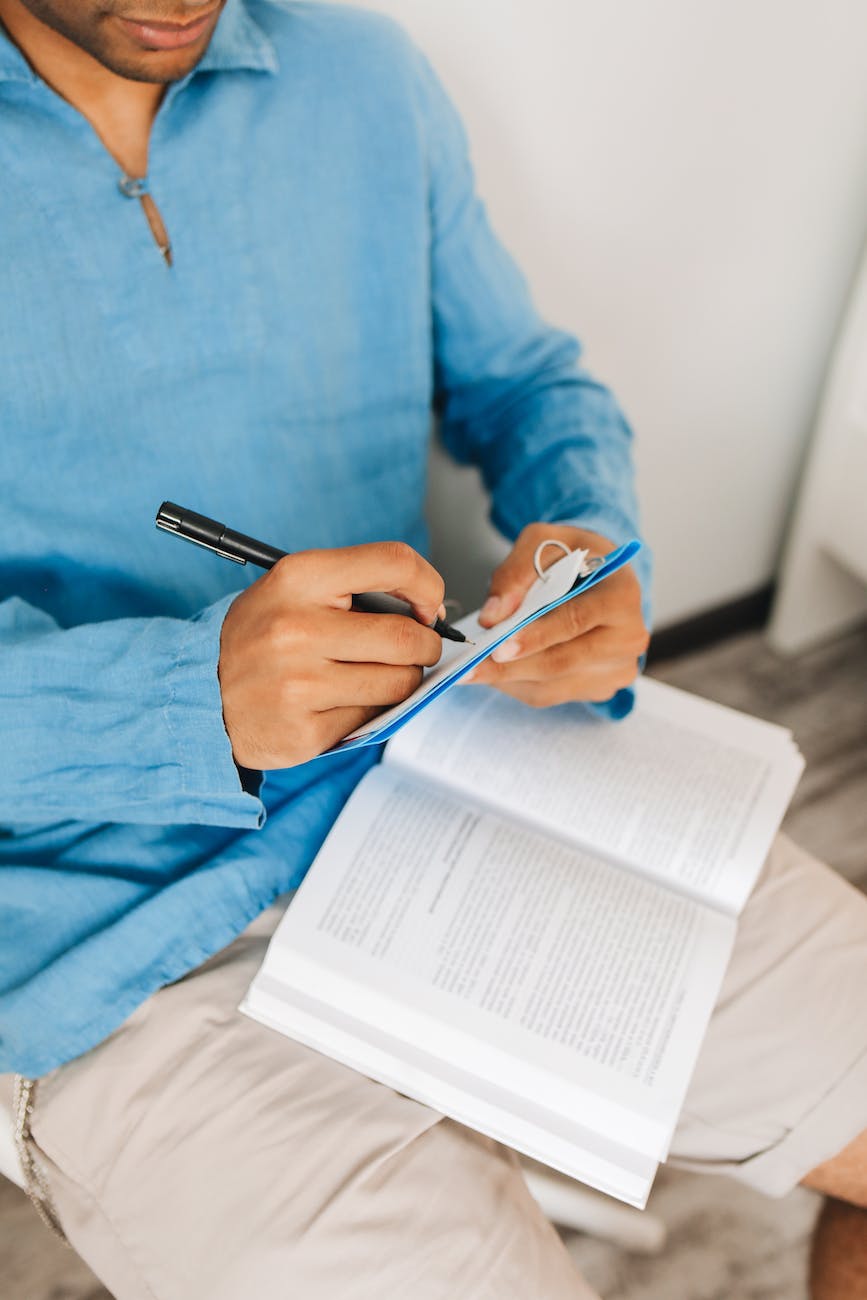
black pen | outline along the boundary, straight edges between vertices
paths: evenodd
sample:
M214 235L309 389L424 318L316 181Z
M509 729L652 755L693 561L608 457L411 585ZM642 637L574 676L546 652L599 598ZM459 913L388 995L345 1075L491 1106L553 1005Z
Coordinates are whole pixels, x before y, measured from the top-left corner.
M214 520L171 502L164 501L158 511L155 522L157 527L211 550L222 557L240 564L250 563L264 569L269 569L288 553L248 536L237 532ZM410 605L383 594L364 593L353 595L352 605L355 610L374 613L395 612L411 616ZM443 638L457 642L468 642L464 634L438 617L431 626L434 631Z

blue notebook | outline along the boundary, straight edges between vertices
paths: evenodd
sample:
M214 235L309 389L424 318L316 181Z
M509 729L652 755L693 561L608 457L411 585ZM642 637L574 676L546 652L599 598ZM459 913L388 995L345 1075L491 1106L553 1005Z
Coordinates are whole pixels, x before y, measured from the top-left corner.
M582 594L631 561L642 545L633 538L600 560L589 560L587 551L577 550L565 555L547 569L533 584L516 613L493 628L482 628L476 613L468 615L454 625L474 644L444 641L442 657L436 666L428 670L416 691L400 704L389 709L345 738L335 749L341 752L365 745L384 743L419 712L459 682L511 635L560 605Z

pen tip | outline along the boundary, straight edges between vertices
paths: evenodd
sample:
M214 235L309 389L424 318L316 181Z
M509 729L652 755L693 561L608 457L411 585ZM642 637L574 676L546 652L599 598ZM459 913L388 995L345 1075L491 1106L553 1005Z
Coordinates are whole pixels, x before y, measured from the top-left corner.
M455 642L473 644L462 632L442 620L437 619L433 625L433 630L437 632L442 638Z

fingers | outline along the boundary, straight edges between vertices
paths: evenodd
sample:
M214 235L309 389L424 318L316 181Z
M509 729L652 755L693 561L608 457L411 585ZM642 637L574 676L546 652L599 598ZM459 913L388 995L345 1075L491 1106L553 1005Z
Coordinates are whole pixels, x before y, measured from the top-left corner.
M391 706L401 702L417 688L423 677L421 669L414 667L387 667L377 663L359 664L334 664L334 679L330 697L335 701L345 700L349 690L357 703L351 706L336 702L316 713L313 723L315 735L315 752L322 753ZM318 702L325 703L329 697L320 693Z
M638 673L638 665L636 660L624 660L586 669L581 673L538 681L512 681L491 683L504 693L534 707L543 708L574 702L603 702L609 700L618 691L632 684Z
M536 654L503 663L486 660L472 674L471 682L501 688L519 683L543 684L547 682L556 683L565 680L574 683L586 680L596 688L598 675L620 676L627 671L631 682L638 670L639 654L623 643L616 631L602 627L579 639L558 644Z
M321 753L333 746L357 729L377 716L382 710L380 706L339 706L317 715L317 752Z
M584 639L594 630L604 626L610 622L609 606L610 602L604 585L579 595L525 627L508 639L493 652L492 659L499 664L536 655L547 649L579 638Z
M547 679L574 675L630 659L637 662L638 654L633 655L623 646L617 633L608 628L598 628L577 639L560 641L536 653L508 659L504 662L491 659L484 661L474 675L474 681L498 685L518 681L543 681ZM506 642L503 649L510 645Z
M442 652L442 638L431 629L404 615L368 614L356 612L327 611L321 616L316 630L323 656L332 661L394 665L418 665L430 667L438 662Z
M302 681L299 689L303 698L308 698L312 688L315 693L317 712L328 712L351 700L355 705L385 707L402 702L417 688L423 677L422 669L415 666L392 666L375 663L334 663L328 665L325 673L316 680Z
M547 539L560 540L572 550L581 543L578 530L570 526L539 523L528 525L519 535L511 552L492 576L488 597L479 614L479 620L483 626L493 626L515 612L537 577L533 561L538 544ZM558 548L552 547L542 555L542 564L547 567L562 556Z
M640 657L647 650L649 639L638 601L633 609L622 602L613 580L609 579L611 583L578 596L509 637L491 656L492 662L504 666L508 664L516 670L511 676L524 676L523 666L544 655L544 670L560 674L571 665L578 667L592 655L615 657Z
M354 592L384 591L408 602L419 620L426 625L432 624L439 613L444 597L444 581L431 564L407 544L400 542L383 542L343 548L295 553L278 562L271 571L274 583L290 585L293 595L318 603L348 609Z

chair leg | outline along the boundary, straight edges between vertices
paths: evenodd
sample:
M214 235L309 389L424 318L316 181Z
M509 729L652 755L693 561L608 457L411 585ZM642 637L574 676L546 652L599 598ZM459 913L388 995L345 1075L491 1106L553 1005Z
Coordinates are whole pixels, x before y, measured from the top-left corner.
M545 1167L522 1159L522 1168L529 1190L549 1219L558 1226L587 1233L612 1242L635 1253L658 1254L666 1241L666 1226L657 1216L624 1204L610 1197L586 1187L574 1180Z

